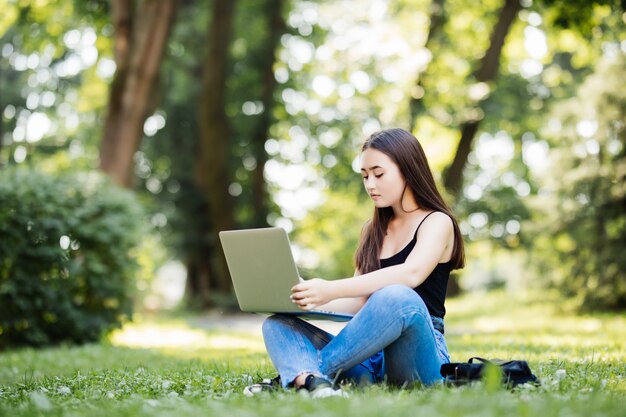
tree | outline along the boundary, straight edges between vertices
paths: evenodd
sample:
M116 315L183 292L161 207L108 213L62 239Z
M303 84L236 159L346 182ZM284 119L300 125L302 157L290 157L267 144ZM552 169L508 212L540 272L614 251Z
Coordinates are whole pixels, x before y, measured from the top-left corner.
M264 174L265 164L268 158L265 148L273 118L275 88L274 65L281 35L285 32L283 0L274 0L264 4L240 2L215 1L209 35L209 47L203 67L201 93L197 112L199 131L195 176L197 189L202 190L202 197L198 202L208 209L207 221L197 224L203 228L194 231L199 246L189 253L196 253L188 258L187 296L192 304L207 306L218 303L228 304L232 295L231 282L219 243L218 232L240 226L266 226L270 207ZM254 107L254 111L249 111L248 106Z
M480 62L474 76L475 83L486 83L493 82L498 74L501 52L507 35L521 7L519 0L505 0L504 4L500 11L496 24L493 29L489 46ZM444 184L446 188L452 195L457 196L461 190L463 178L463 172L470 152L472 148L472 144L479 127L482 116L478 116L466 121L461 127L461 135L454 159L444 175ZM476 112L477 115L485 114L482 112Z
M430 21L427 39L423 47L431 51L433 40L445 37L444 27L447 21L445 6L445 0L433 0L430 6ZM426 67L418 75L416 85L411 93L409 105L410 111L410 130L414 131L416 127L416 120L419 115L425 111L424 106L423 99L425 91L424 90L423 79L426 74Z
M550 155L550 172L542 176L543 193L537 199L535 252L540 276L547 277L550 284L560 289L585 309L608 310L626 310L626 282L624 278L626 259L623 254L626 243L626 222L624 216L626 209L626 121L626 93L621 87L626 69L626 55L622 51L613 58L606 57L599 63L596 73L588 77L580 88L576 97L558 104L552 113L553 121L546 133L553 146Z
M142 0L135 11L133 0L113 0L112 5L112 19L115 33L114 52L116 71L110 90L107 113L101 145L100 168L114 179L118 184L129 187L133 180L133 158L143 136L143 125L146 118L156 107L155 84L170 30L177 8L177 0L166 0L160 1Z
M283 14L284 0L270 0L267 5L267 30L268 34L264 49L260 54L259 70L261 77L261 91L259 100L263 110L259 116L256 127L251 139L252 151L256 164L253 172L252 185L252 200L253 224L258 227L267 225L267 218L269 214L268 194L264 171L268 156L264 146L270 134L270 128L273 122L272 112L275 104L274 95L275 95L276 79L274 73L274 65L276 61L276 53L280 44L280 37L286 30Z
M230 152L232 144L230 122L225 112L227 89L227 79L229 75L229 50L231 43L235 1L225 0L215 0L213 7L213 14L208 36L208 48L203 67L202 90L198 107L198 123L199 127L198 152L195 167L195 176L198 187L203 190L209 210L210 229L202 231L207 234L209 251L204 255L208 261L199 263L187 281L187 295L198 295L205 306L209 304L213 292L230 293L230 285L225 262L219 251L218 234L219 230L231 230L234 225L232 196L227 192L230 181Z

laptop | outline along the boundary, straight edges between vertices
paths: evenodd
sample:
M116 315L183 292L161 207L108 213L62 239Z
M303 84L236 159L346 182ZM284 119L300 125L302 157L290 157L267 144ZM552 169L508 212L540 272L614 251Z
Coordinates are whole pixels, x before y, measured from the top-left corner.
M299 282L299 274L295 263L286 231L281 228L274 227L256 229L221 231L219 235L240 309L245 312L265 313L269 314L276 313L295 315L301 318L316 320L349 321L353 316L349 314L337 313L317 309L309 311L300 310L290 299L291 288Z

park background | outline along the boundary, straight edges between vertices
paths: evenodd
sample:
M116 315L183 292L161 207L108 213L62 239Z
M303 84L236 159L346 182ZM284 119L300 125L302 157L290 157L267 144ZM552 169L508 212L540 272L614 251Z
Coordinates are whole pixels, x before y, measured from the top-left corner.
M365 414L390 401L398 404L398 413L408 412L412 394L421 406L449 413L459 404L488 404L483 415L535 412L543 403L548 413L562 411L562 401L581 396L569 411L582 416L595 406L612 416L624 394L624 330L626 249L626 16L623 1L493 0L478 3L461 0L315 1L281 0L254 1L2 0L0 22L0 351L0 413L87 412L106 402L103 413L170 413L184 397L191 415L206 397L236 397L209 410L272 411L272 406L247 409L236 395L248 381L272 375L255 326L238 328L231 315L238 310L216 233L224 229L279 226L288 230L303 277L342 278L353 274L352 256L362 227L373 211L357 170L360 146L369 133L392 126L412 131L424 147L437 181L459 220L466 244L467 267L454 275L449 288L449 344L458 361L475 354L527 357L549 383L514 398L509 411L503 393L483 399L484 391L435 392L435 405L427 403L429 394L371 391L381 402L359 404ZM342 413L343 405L336 404L310 412ZM275 408L300 399L286 397L273 402ZM599 391L607 393L607 398L585 397ZM135 389L121 390L120 380Z

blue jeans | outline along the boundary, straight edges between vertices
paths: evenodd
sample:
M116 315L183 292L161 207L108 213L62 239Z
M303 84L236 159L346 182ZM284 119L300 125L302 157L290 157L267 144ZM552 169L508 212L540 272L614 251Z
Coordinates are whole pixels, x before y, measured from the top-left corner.
M450 361L445 340L441 332L434 329L432 319L422 299L414 290L402 285L390 285L372 294L362 308L338 335L334 336L297 317L277 314L266 319L263 324L263 335L268 354L279 373L284 387L291 385L297 376L304 373L311 373L329 380L351 380L357 383L374 383L384 381L396 385L417 382L428 385L441 382L440 366Z

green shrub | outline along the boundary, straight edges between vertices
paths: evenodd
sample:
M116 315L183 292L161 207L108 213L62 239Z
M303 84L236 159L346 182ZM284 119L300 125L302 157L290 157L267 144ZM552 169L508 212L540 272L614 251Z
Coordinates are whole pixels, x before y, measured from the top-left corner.
M91 173L51 175L24 169L0 170L0 349L10 346L26 345L39 346L64 342L82 343L97 340L105 333L118 326L132 314L132 291L136 266L133 253L141 238L142 210L130 193L111 184L103 175Z

